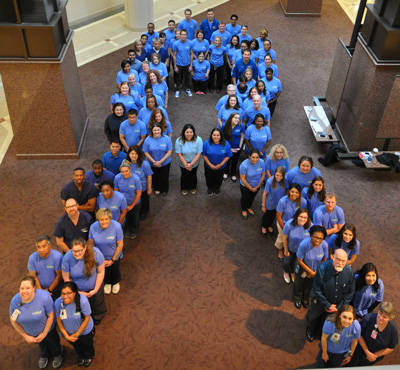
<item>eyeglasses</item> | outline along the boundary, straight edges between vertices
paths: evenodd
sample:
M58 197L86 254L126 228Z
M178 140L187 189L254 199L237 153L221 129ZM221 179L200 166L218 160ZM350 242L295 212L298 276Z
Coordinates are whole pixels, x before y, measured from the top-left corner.
M69 296L73 294L73 292L68 292L64 293L61 293L61 296Z
M81 248L83 249L76 250L72 250L70 251L74 254L77 254L83 252L85 248Z
M70 209L75 207L79 205L77 204L73 204L75 205L65 206L66 209Z
M320 241L321 241L325 238L321 238L313 235L313 236L310 237L314 239Z

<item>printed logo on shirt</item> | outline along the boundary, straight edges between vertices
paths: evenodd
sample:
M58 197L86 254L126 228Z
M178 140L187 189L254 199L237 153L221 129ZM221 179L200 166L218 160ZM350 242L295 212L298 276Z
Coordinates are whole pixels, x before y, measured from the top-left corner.
M140 129L135 129L134 132L137 133L135 132L140 132Z
M142 172L139 170L135 170L134 173L140 174Z
M323 257L323 253L317 255L318 258L322 258Z
M164 143L160 144L160 147L166 147L166 144L162 144Z
M227 150L223 149L222 148L221 153L226 153L226 151Z
M76 312L75 310L74 315L78 316L79 314L79 317L81 313L80 312Z
M134 188L135 190L135 185L131 184L130 183L129 188Z
M348 334L346 334L346 337L352 337L355 335L351 333Z
M114 240L115 238L115 236L107 236L107 240Z
M32 315L40 315L42 312L42 310L36 310L32 312Z
M375 296L378 294L376 292L372 292L371 291L370 296Z
M256 169L258 170L256 171L262 171L262 168L260 167Z
M333 223L334 222L337 222L338 220L338 218L332 218Z
M84 228L80 230L82 231L80 232L87 233L89 229L88 228Z
M54 269L54 265L53 264L49 264L45 266L47 267L46 268L50 269Z

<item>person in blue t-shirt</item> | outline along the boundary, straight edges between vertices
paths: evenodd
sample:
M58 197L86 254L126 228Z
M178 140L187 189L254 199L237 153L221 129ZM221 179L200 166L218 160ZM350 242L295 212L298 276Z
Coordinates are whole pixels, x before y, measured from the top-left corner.
M112 113L114 106L115 103L121 103L123 104L126 111L130 110L131 109L138 109L137 105L138 99L135 95L135 93L132 93L129 86L129 81L123 81L120 86L119 91L113 94L110 99L110 110Z
M168 106L168 88L166 83L162 78L159 72L160 71L154 70L156 69L152 69L148 71L147 77L146 84L150 84L152 85L153 93L156 95L160 96L162 100L162 105L166 110ZM157 59L157 55L153 55L155 60Z
M55 327L54 303L49 293L40 289L36 289L34 277L27 275L21 281L19 287L19 293L12 298L9 309L10 320L13 327L22 337L28 344L38 344L40 348L39 368L46 368L49 355L54 356L53 364L53 368L59 368L62 362L62 348L60 344L60 339Z
M236 61L235 60L235 65L233 69L232 70L232 78L233 84L237 85L237 80L242 76L247 68L251 68L253 72L253 77L256 81L258 77L258 69L256 63L250 59L251 53L250 49L245 49L243 50L242 51L242 58L241 58Z
M164 30L164 32L166 36L166 39L169 43L175 36L175 30L176 24L175 20L172 19L168 21L168 28Z
M298 166L292 168L287 172L287 177L289 184L294 183L299 184L302 189L310 185L315 176L322 176L321 171L314 167L314 163L312 158L308 156L301 156L298 162Z
M264 161L260 157L260 152L256 149L252 149L249 154L249 158L243 161L240 166L239 170L240 174L240 182L241 198L240 202L242 211L242 218L246 220L248 218L248 214L254 216L255 214L251 207L256 196L260 188L261 184L264 179L265 175L265 165Z
M185 17L186 18L179 22L177 29L181 30L182 34L182 31L186 31L188 40L193 40L195 36L195 32L198 28L197 22L193 19L192 18L192 13L191 9L185 9L184 13Z
M126 81L127 82L128 82L128 78L131 73L134 73L138 78L138 74L135 70L131 70L131 60L129 59L124 59L121 63L121 69L117 74L116 82L117 84L118 90L121 86L122 82Z
M271 112L271 117L276 107L277 100L281 94L282 90L282 86L281 81L277 78L273 76L273 69L271 68L267 68L265 74L266 72L266 77L261 79L264 83L267 90L269 91L270 95L270 99L269 104L268 106Z
M227 45L231 40L232 35L225 29L226 25L225 22L220 22L218 27L220 28L218 30L213 32L210 39L211 43L215 43L215 39L218 35L221 39L221 41L223 46L226 47Z
M307 200L307 208L311 219L313 219L313 215L315 211L319 206L324 205L324 201L327 193L324 183L325 185L324 179L320 176L315 176L311 183L309 187L303 188L302 193L303 198Z
M265 159L267 153L267 149L270 143L271 139L271 130L267 125L263 114L257 114L254 119L254 124L247 127L245 133L246 153L248 153L253 149L257 149L260 151L260 155L263 160Z
M232 35L238 35L241 31L241 27L238 23L237 25L238 20L238 16L236 14L232 14L230 18L230 22L232 23L226 25L226 30Z
M221 91L223 83L224 62L226 51L225 47L222 45L222 41L220 36L216 36L214 40L214 44L211 45L209 49L211 70L210 71L209 86L209 90L211 94L214 90L214 83L215 75L217 75L216 84L216 92L218 93Z
M143 143L147 132L145 123L138 118L138 114L137 110L133 109L128 111L128 119L122 122L120 128L120 140L126 150L128 150L131 145L137 145L141 146Z
M238 34L241 43L244 40L246 40L250 42L252 39L252 37L246 32L248 32L248 28L247 24L243 24L241 27L241 31Z
M232 157L231 145L225 139L222 132L219 128L214 128L211 132L209 139L204 142L202 156L203 154L207 191L208 197L213 195L219 196L223 178L224 170L230 157Z
M344 303L334 315L326 319L322 331L320 349L317 355L315 368L336 368L344 366L350 362L357 346L361 333L361 328L360 324L356 319L356 314L353 307Z
M197 95L205 95L208 85L208 81L210 70L210 65L209 61L205 60L205 55L202 51L197 54L197 59L193 60L192 69L192 76L193 88Z
M112 214L112 219L118 222L122 225L125 219L127 211L127 204L125 196L121 193L114 190L114 182L111 180L103 180L99 186L100 193L97 199L96 206L96 211L101 208L107 208L111 210Z
M152 45L153 43L153 39L159 37L159 33L155 31L155 28L154 23L150 22L149 24L148 22L147 29L148 31L145 33L148 37L148 41L147 39L148 44Z
M102 162L101 159L95 159L92 163L92 170L86 173L86 181L94 185L98 190L99 192L99 184L104 180L113 180L115 176L111 171L105 170Z
M41 235L36 242L36 247L37 251L30 256L28 262L28 269L29 275L34 277L36 281L36 288L48 291L52 296L53 300L57 299L60 295L62 276L61 266L63 257L61 253L52 249L50 237L46 235Z
M190 73L192 68L191 65L191 50L192 42L188 39L188 35L186 30L182 30L180 34L180 40L178 40L172 45L175 76L176 89L175 93L175 97L179 99L183 78L185 81L185 86L186 92L189 97L193 95L192 94L190 88Z
M226 60L225 67L227 79L225 83L230 84L232 83L232 76L231 78L232 69L234 65L234 61L233 59L236 52L236 51L240 49L240 45L239 38L236 33L234 34L229 42L226 46Z
M268 179L272 177L278 167L283 167L286 173L289 171L290 162L287 150L282 144L276 144L270 149L270 153L266 160L266 178Z
M73 282L66 282L61 289L61 296L55 303L55 312L57 324L60 331L64 337L74 348L78 356L77 365L82 366L89 367L95 354L93 343L94 331L94 324L91 316L91 309L88 299L83 295L79 293L77 285Z
M128 52L128 59L130 60L131 64L131 74L135 72L134 71L136 72L135 76L137 76L141 71L141 61L137 60L136 57L136 53L134 49L129 49Z
M204 38L204 31L200 30L198 30L196 34L196 38L192 41L191 52L191 60L192 62L197 59L199 52L203 52L205 55L205 59L208 55L209 45L210 47L209 41Z
M350 223L346 223L341 229L339 233L335 234L330 237L328 242L330 257L332 259L336 249L343 249L347 253L348 257L347 263L350 267L354 264L360 252L360 242L356 238L356 227Z
M222 129L222 128L225 124L225 123L233 113L238 113L241 121L243 118L243 111L240 107L238 100L238 97L235 95L231 95L228 99L225 105L221 107L218 113L218 123L220 128Z
M125 158L125 154L121 151L121 145L119 140L115 139L113 139L110 143L110 151L105 153L102 157L102 161L105 169L111 172L116 176L119 172L119 168L122 162Z

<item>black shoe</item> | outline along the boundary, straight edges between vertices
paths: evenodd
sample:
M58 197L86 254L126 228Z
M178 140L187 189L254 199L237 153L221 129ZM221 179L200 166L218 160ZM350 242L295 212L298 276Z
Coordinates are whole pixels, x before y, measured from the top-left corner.
M95 320L94 318L93 323L94 321L94 325L99 325L100 324L102 320L100 319Z
M162 192L162 195L165 196L169 193L167 192Z
M275 234L274 228L272 232L267 229L268 233L272 236L276 235Z
M139 218L141 221L145 220L145 219L147 215L148 214L141 214L140 213Z
M89 367L91 365L92 359L85 359L84 361L84 365L85 367Z
M261 233L263 237L267 237L267 233L262 231L261 232Z
M82 366L84 365L85 359L83 358L78 358L77 365L81 367Z
M296 309L301 309L301 303L297 301L293 303L295 304L294 305Z
M306 336L308 341L309 342L311 343L314 339L314 334L310 331L307 328L306 332Z
M309 303L307 302L302 302L302 304L304 308L308 308L309 307Z
M214 192L214 195L219 196L220 194L220 189L216 189Z
M213 191L209 188L207 191L208 196L212 196L213 195Z

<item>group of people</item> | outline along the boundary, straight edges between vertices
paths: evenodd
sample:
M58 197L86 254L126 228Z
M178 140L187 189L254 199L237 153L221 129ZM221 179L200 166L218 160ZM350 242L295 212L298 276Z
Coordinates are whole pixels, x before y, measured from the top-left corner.
M53 356L53 368L62 364L62 349L56 327L64 338L73 345L78 356L78 365L89 367L94 356L93 338L95 329L107 312L104 295L119 294L121 275L120 267L125 238L135 239L150 209L150 195L167 196L169 189L169 176L173 148L181 171L180 186L182 195L197 194L197 172L202 157L208 196L219 196L223 182L229 179L235 183L239 174L241 216L244 221L255 214L252 205L259 191L263 188L261 231L262 237L277 236L275 243L283 269L283 279L288 284L293 283L292 299L296 309L308 308L306 338L312 342L316 333L322 329L320 351L317 356L317 367L370 365L380 360L394 349L398 339L397 330L392 320L396 314L393 304L384 301L384 286L374 265L369 262L354 274L352 266L361 252L355 226L345 221L344 210L337 205L337 196L326 189L324 179L310 157L302 156L295 167L291 168L288 151L283 144L276 144L268 151L271 140L271 119L282 89L276 64L276 55L266 29L261 29L259 38L251 38L246 24L238 25L238 15L232 14L229 24L215 20L213 9L207 9L207 18L198 26L190 9L185 9L185 18L177 25L172 19L164 32L156 33L153 22L148 24L148 32L133 44L117 75L117 91L110 99L111 113L105 121L104 131L110 143L110 150L101 158L94 160L90 172L79 166L73 170L72 180L61 189L62 206L65 212L58 221L54 233L59 252L52 248L50 238L45 235L38 238L36 244L37 251L28 258L28 274L20 282L20 292L11 300L10 317L13 327L29 343L38 343L40 348L39 368L46 368L49 356ZM216 126L204 142L190 123L185 124L172 147L172 126L168 116L168 76L172 68L174 73L175 97L179 98L183 82L188 96L192 96L191 83L197 95L222 91L224 79L227 84L227 93L216 104ZM242 151L248 157L239 164ZM372 311L379 305L378 314Z

